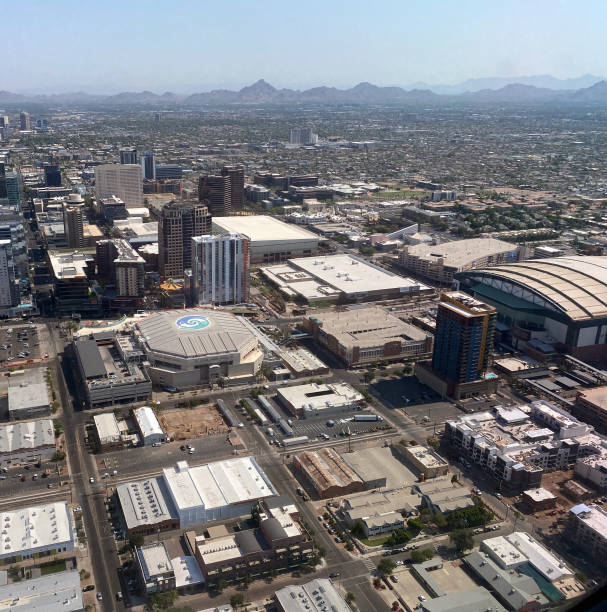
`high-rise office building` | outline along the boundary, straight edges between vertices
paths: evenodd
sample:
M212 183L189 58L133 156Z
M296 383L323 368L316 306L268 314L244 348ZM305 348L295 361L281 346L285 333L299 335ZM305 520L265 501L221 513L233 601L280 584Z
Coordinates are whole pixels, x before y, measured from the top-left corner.
M156 171L155 156L153 152L142 152L140 156L140 160L141 164L143 179L155 180L156 176Z
M6 314L20 303L20 295L18 283L15 272L13 257L11 240L5 239L0 241L0 314Z
M311 128L304 128L296 127L290 129L290 144L299 145L312 145L318 143L318 135L313 132Z
M59 165L55 164L48 164L44 166L45 185L48 187L61 187L61 174Z
M8 199L7 192L6 175L5 164L0 161L0 200Z
M211 234L211 216L205 203L193 201L172 201L163 208L160 215L158 231L159 267L160 274L166 278L183 278L185 269L192 267L192 237Z
M5 182L6 196L8 201L8 205L12 207L17 211L21 211L21 196L19 174L15 171L5 173ZM0 176L0 182L3 180Z
M8 115L0 115L0 128L5 128L9 127L9 119Z
M221 171L221 176L228 176L230 179L230 191L231 211L242 210L244 203L244 185L245 181L244 170L243 166L224 166Z
M145 261L125 239L109 239L96 242L97 276L103 280L109 285L114 285L116 296L120 298L144 298Z
M431 364L417 364L416 373L418 378L442 394L458 398L485 393L497 382L495 375L487 375L487 370L490 365L493 349L494 332L497 313L495 308L461 292L443 292L438 307L432 360Z
M95 191L98 199L104 199L115 196L124 202L127 207L138 207L143 205L142 169L140 165L134 164L104 164L94 168L95 178Z
M23 131L27 131L31 130L31 118L30 114L24 111L20 113L20 130Z
M124 148L120 150L120 164L138 164L137 150L133 148Z
M84 229L83 206L65 204L63 210L63 216L64 228L67 245L69 248L78 249L82 248L84 245Z
M199 201L206 204L212 216L229 216L231 213L231 182L229 176L214 175L200 176L198 189L199 197Z
M241 234L229 234L217 236L207 235L192 237L192 274L191 281L192 303L200 305L213 303L217 304L240 303L248 301L249 291L250 244L249 238Z

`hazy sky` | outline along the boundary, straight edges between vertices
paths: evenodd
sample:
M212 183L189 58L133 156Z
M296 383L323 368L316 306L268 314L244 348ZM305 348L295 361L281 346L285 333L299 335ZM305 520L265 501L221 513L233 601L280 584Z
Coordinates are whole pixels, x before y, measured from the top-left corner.
M607 2L600 0L152 0L4 0L1 22L2 67L0 71L0 90L57 92L80 89L93 92L140 90L191 92L221 87L239 88L262 77L277 87L303 88L323 84L345 87L365 80L381 85L406 85L420 80L430 83L456 83L469 78L550 74L561 78L590 73L607 76L607 54L604 47Z

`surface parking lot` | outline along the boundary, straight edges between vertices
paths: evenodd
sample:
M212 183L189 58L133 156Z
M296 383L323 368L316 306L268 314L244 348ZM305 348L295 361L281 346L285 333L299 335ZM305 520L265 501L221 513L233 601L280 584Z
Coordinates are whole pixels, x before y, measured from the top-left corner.
M0 363L9 363L13 361L21 361L31 359L36 359L40 357L40 343L36 326L24 326L4 327L0 329Z
M420 383L413 377L406 377L398 380L382 380L370 386L370 391L380 399L384 405L390 408L400 408L410 417L416 421L420 421L426 418L433 422L443 422L447 419L463 414L454 403L442 400L438 394L428 387Z
M286 411L276 402L272 396L265 396L270 402L285 422L292 421L293 437L306 436L311 440L321 439L326 435L331 438L343 436L349 431L353 436L372 432L377 430L378 426L386 426L385 422L378 421L358 422L351 420L358 411L346 411L337 415L320 415L305 419L298 419ZM279 429L276 423L271 422L269 425L262 427L265 434L270 427L274 432L273 439L281 441L287 436ZM249 397L248 399L253 407L261 410L264 415L268 416L256 400ZM243 415L242 410L238 407L239 414ZM331 420L334 425L327 425Z

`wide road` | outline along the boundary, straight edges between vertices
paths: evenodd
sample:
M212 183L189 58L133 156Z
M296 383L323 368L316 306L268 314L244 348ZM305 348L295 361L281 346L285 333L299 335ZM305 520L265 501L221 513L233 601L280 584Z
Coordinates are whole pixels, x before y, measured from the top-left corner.
M104 487L98 480L93 457L86 451L83 438L82 425L85 419L82 414L74 412L73 402L67 387L74 389L76 382L73 376L73 365L69 359L65 359L63 344L51 328L52 335L57 354L56 363L59 392L63 408L63 420L65 427L65 436L72 487L73 503L81 506L88 549L95 579L96 590L103 594L103 601L97 604L107 611L123 610L124 606L115 599L116 592L121 590L118 578L118 568L119 562L115 545L106 516ZM89 482L89 478L95 478L94 484Z

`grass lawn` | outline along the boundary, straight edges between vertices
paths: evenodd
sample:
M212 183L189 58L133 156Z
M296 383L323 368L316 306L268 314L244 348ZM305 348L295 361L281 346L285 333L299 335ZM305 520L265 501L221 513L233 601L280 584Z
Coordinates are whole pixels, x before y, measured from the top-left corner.
M49 562L45 563L40 566L41 574L44 575L55 573L66 570L66 562L63 558Z
M422 199L427 197L427 192L421 191L413 191L406 189L394 191L382 191L372 194L371 197L374 200L380 200L378 201L387 200L410 199Z
M365 544L366 546L373 547L380 546L384 545L387 540L389 539L391 534L386 535L375 538L368 538L360 539L361 543Z

